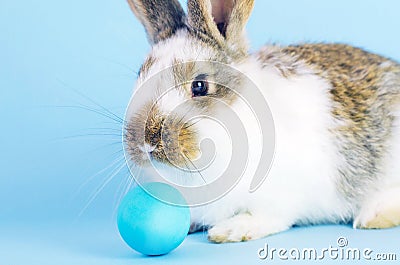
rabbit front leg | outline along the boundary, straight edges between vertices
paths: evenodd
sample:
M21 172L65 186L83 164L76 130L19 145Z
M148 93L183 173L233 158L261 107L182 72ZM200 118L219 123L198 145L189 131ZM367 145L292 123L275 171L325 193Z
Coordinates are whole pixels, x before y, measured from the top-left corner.
M290 228L291 225L277 218L269 217L263 214L246 212L244 213L240 213L228 219L221 221L208 230L208 238L210 242L219 243L240 242L259 239L264 237L284 231Z

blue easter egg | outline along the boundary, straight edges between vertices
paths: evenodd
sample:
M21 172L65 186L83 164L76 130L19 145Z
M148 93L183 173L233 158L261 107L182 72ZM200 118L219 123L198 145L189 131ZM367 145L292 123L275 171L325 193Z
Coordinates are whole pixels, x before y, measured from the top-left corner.
M190 227L190 212L189 207L182 206L187 204L180 192L171 186L163 183L148 183L140 187L136 187L126 195L119 206L117 220L119 232L124 241L133 249L143 254L153 256L167 254L179 246L183 241L187 235Z

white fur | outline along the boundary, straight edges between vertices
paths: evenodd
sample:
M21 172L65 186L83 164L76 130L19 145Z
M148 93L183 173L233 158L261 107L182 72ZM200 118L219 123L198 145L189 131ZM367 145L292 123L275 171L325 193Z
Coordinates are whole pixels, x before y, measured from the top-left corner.
M183 30L179 30L173 37L162 42L154 46L151 52L152 57L157 58L157 62L151 69L149 75L150 76L157 74L161 71L169 67L173 64L175 60L179 59L185 62L207 60L209 60L215 55L216 51L201 45L196 41L188 37L188 33Z

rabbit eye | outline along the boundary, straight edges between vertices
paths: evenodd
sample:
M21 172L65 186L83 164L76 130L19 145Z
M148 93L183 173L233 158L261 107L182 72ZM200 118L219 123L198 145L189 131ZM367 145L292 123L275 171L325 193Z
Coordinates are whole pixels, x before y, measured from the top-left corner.
M192 97L197 97L206 96L208 93L209 86L207 81L203 80L196 80L194 81L193 81L191 89L192 91Z

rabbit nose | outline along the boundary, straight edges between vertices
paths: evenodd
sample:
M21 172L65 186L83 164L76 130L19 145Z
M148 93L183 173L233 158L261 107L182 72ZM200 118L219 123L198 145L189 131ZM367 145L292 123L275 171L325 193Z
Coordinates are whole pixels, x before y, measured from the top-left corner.
M149 144L153 146L157 146L155 147L159 146L161 141L158 135L154 135L151 137L150 138Z
M145 142L151 146L159 146L161 142L161 134L162 128L161 123L157 123L159 124L152 124L151 126L147 126L146 130L145 131Z

